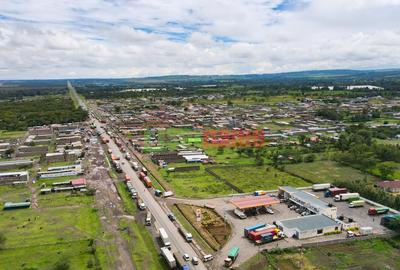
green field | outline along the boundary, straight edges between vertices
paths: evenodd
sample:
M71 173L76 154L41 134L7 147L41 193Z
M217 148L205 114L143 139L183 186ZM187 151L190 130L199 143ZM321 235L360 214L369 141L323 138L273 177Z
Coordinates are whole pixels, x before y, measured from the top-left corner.
M63 206L69 206L78 205L80 206L87 205L89 206L94 204L94 196L89 196L81 193L73 194L69 191L65 192L63 192L47 194L41 194L37 196L38 202L39 207L42 208L54 207Z
M0 139L12 139L22 137L28 132L26 131L10 131L0 130Z
M296 187L301 187L310 186L310 183L307 182L300 178L293 176L269 166L243 166L239 167L218 167L212 168L212 171L221 177L233 184L237 187L246 192L249 192L260 189L269 190L273 190L278 188L278 186L283 186L288 185Z
M297 164L285 165L285 171L297 176L302 177L308 180L313 183L330 183L336 180L343 180L347 179L352 180L363 179L366 177L369 179L373 180L377 179L373 176L364 174L358 170L347 166L345 166L333 161L317 161L310 163L301 163Z
M388 241L384 239L379 239L356 241L339 244L335 244L310 248L306 249L303 255L296 251L289 252L285 252L281 254L257 255L242 265L240 269L247 270L268 270L272 269L293 270L312 270L316 269L325 270L338 269L342 270L351 269L367 269L369 270L400 269L400 250L394 246L400 245L400 240L399 237ZM273 264L275 268L267 265Z
M204 169L204 165L200 165L200 170L196 171L184 172L175 172L169 173L164 169L161 170L161 173L165 180L171 185L175 192L177 196L193 198L205 198L214 196L225 195L232 193L234 191L224 183L220 181L213 176L207 173ZM170 164L170 167L177 167L176 164Z
M0 252L0 269L51 269L56 262L64 258L68 258L71 269L88 269L87 265L90 260L93 263L102 259L105 255L101 249L95 249L92 239L97 239L101 241L101 230L98 216L96 211L89 207L76 207L78 208L65 209L49 208L44 210L40 209L23 209L0 212L0 231L4 233L7 239L4 247Z
M26 201L24 200L31 197L30 193L28 189L25 185L17 186L3 185L1 186L0 187L0 199L1 209L5 202L17 202Z

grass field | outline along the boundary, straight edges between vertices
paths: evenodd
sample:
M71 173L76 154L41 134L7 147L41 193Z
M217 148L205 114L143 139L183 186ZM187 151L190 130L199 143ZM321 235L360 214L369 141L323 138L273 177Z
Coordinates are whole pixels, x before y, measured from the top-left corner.
M349 269L366 269L371 270L396 269L400 269L400 250L396 248L389 242L384 239L373 239L371 240L355 241L351 242L310 248L306 249L303 256L297 251L293 252L267 256L261 255L257 255L242 265L240 269L247 270L268 270L277 269L267 265L273 263L277 268L284 270L313 270L318 269L323 270L338 269L342 270ZM398 237L391 241L400 245L400 238Z
M153 239L151 235L143 225L131 220L121 220L119 225L121 232L122 236L126 239L130 247L132 258L136 269L151 270L157 270L168 269L168 268L164 260L159 253L154 243Z
M105 257L99 249L99 254L93 251L92 239L99 239L101 235L99 219L96 211L89 207L78 207L71 209L64 209L50 208L45 210L35 209L24 209L0 212L0 231L4 233L7 239L4 248L0 252L0 269L22 269L31 267L39 269L51 269L52 265L63 258L69 258L70 265L70 269L87 269L87 264L89 260L94 262L100 259L96 256Z
M22 137L28 132L26 131L12 131L0 130L0 139L12 139Z
M351 180L364 179L365 176L369 179L373 180L377 179L373 176L364 174L358 170L347 166L345 166L333 161L318 161L310 163L303 163L286 165L284 170L290 173L307 179L313 183L327 183L332 182L336 180L345 180L347 179Z
M310 183L307 182L300 178L293 176L269 166L244 166L242 167L218 167L212 168L212 171L221 177L233 184L240 189L246 192L250 192L258 189L271 190L276 189L280 186L288 185L298 187L310 186Z
M18 186L2 185L4 186L0 186L0 206L2 207L5 202L19 202L24 201L31 196L28 189L25 185Z
M200 170L196 171L184 172L175 172L169 173L164 169L160 171L164 179L171 185L175 192L179 196L193 198L205 198L220 195L226 195L232 193L232 189L225 184L206 172L203 165L201 165ZM174 167L175 163L169 166Z
M79 193L75 194L71 194L71 192L58 192L60 193L55 193L39 195L37 196L38 202L39 207L42 208L54 207L63 206L69 206L78 205L80 206L87 205L89 206L94 204L94 196L90 196L83 194Z

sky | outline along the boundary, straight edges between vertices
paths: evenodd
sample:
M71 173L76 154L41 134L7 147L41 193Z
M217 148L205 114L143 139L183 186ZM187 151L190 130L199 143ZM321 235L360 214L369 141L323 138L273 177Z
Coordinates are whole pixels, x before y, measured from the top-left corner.
M355 69L400 68L400 0L163 0L0 0L0 80L13 79L96 78L157 76L162 75L183 75L271 73L306 70L329 69Z

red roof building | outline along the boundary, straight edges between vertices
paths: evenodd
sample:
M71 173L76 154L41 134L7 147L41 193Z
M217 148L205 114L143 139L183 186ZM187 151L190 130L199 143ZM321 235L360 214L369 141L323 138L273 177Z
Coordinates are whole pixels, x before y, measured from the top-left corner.
M81 178L77 179L71 180L71 185L75 187L78 186L86 186L86 179L84 178Z
M238 208L242 210L250 208L252 208L264 206L269 206L274 204L278 204L281 202L275 198L267 196L253 196L251 197L247 197L235 199L232 200L231 203Z
M400 192L400 180L396 180L392 181L382 181L378 183L378 186L384 190L388 192L395 193L396 193Z

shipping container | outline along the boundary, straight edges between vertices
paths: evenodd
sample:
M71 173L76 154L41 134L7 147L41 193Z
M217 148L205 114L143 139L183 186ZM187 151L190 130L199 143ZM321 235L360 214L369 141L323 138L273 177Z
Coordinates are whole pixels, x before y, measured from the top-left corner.
M315 191L320 191L329 189L331 186L331 184L329 183L324 183L320 184L315 184L312 186L312 190Z
M244 235L247 239L249 232L250 232L260 228L262 228L266 226L266 223L261 223L263 224L252 225L254 226L249 226L244 228Z
M261 239L261 235L268 233L273 233L274 235L278 234L280 230L276 228L266 228L266 229L259 231L253 231L249 233L248 238L253 241L256 241Z

